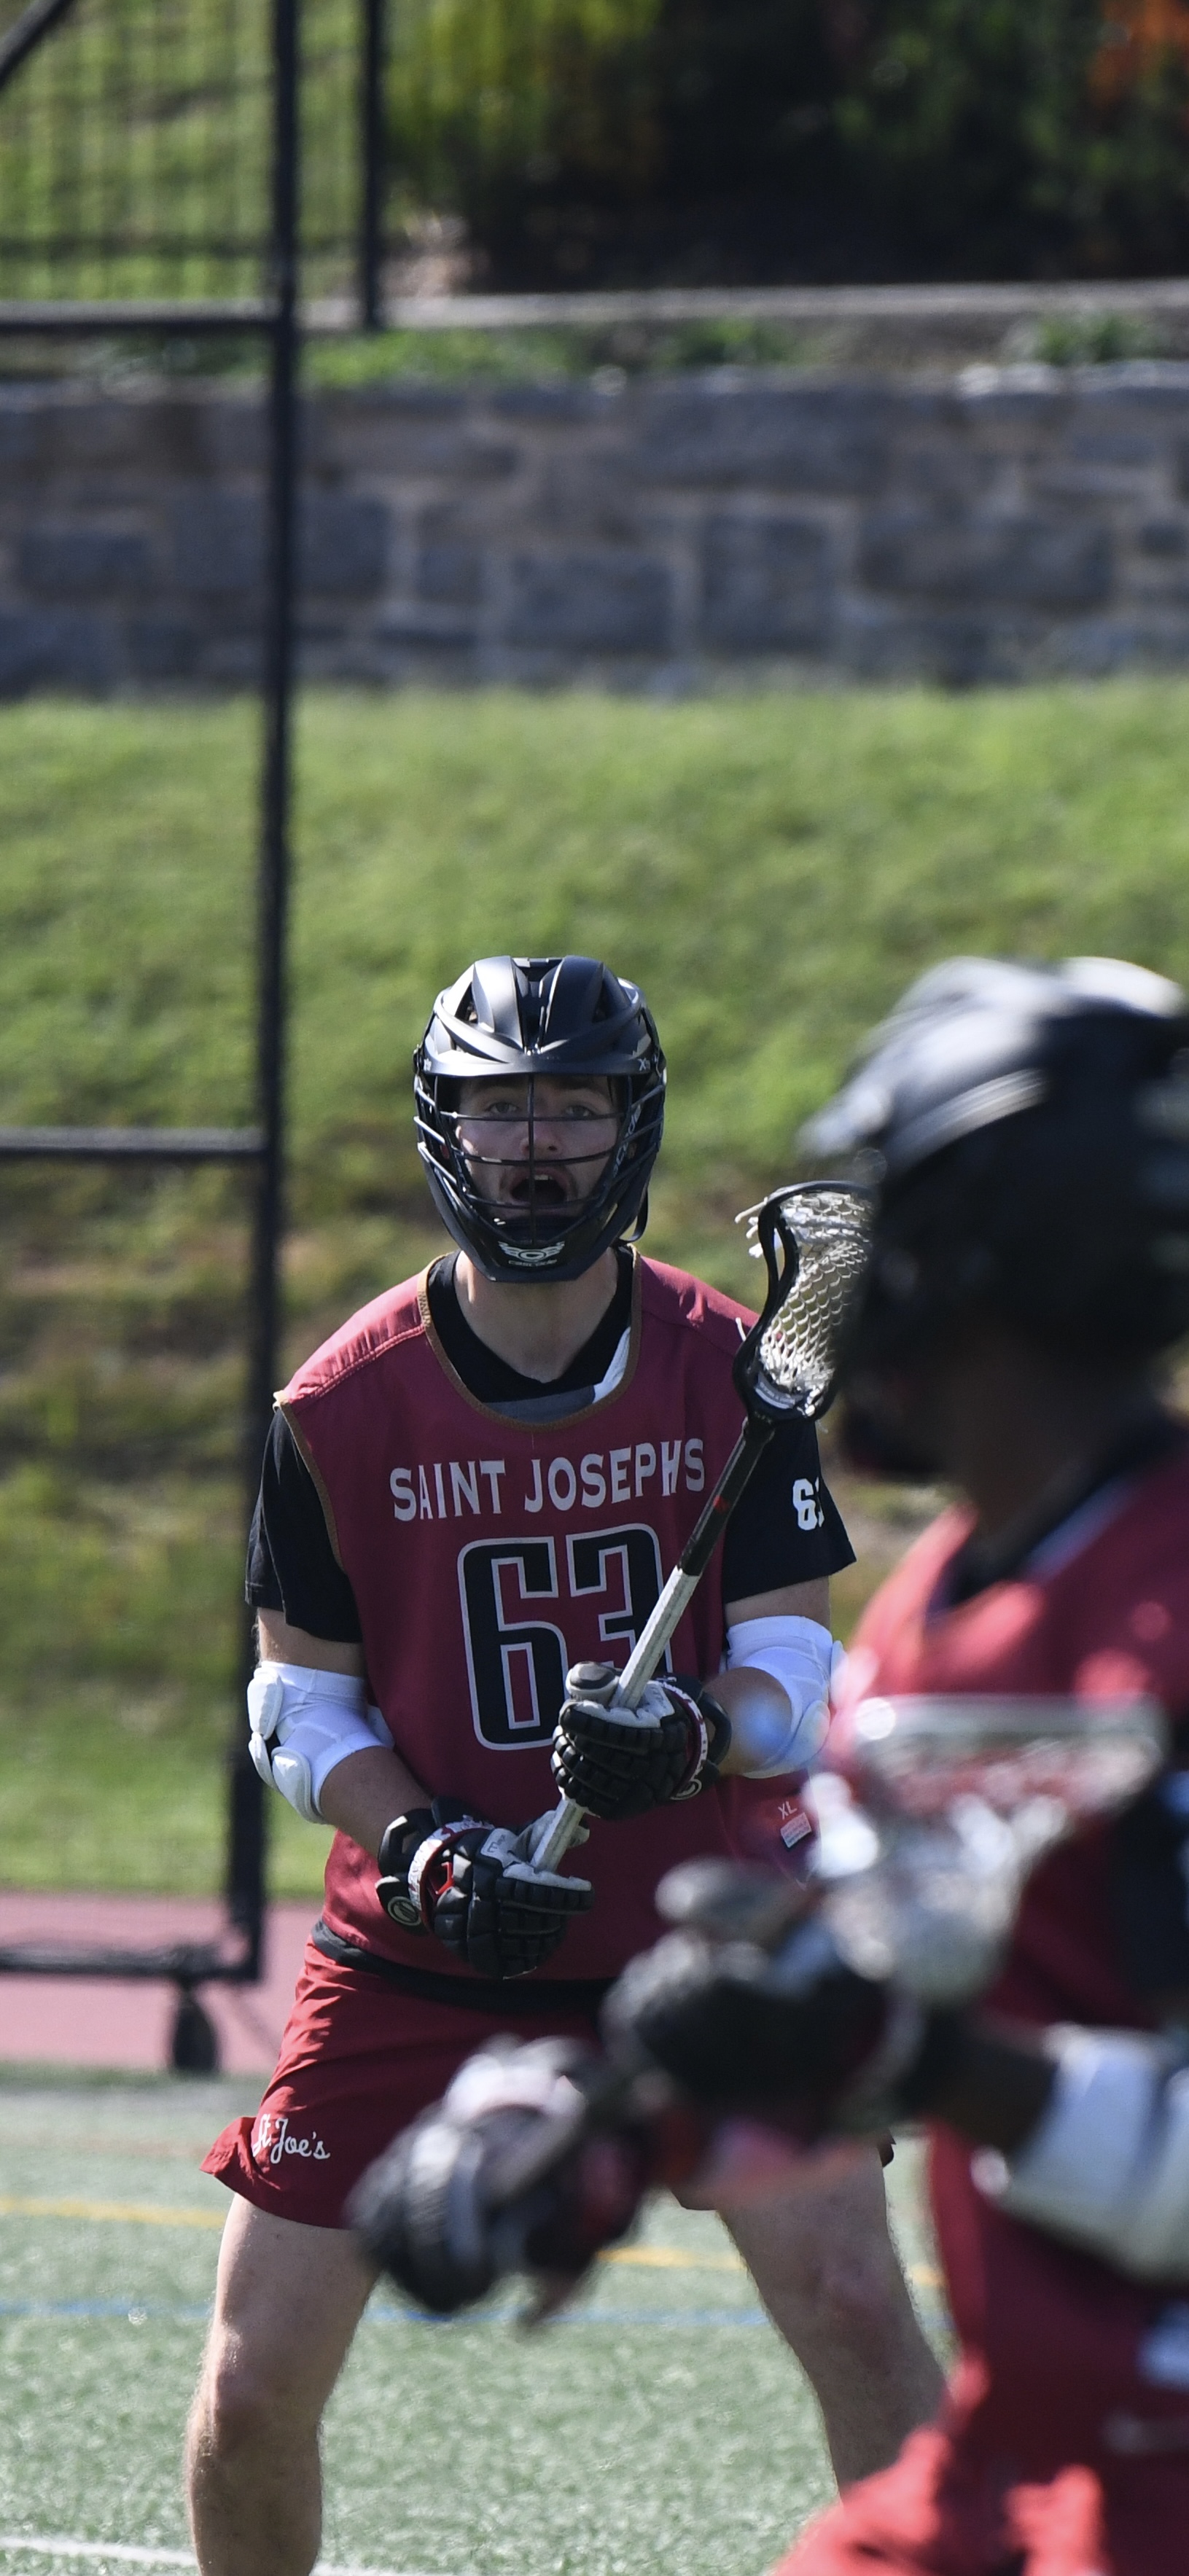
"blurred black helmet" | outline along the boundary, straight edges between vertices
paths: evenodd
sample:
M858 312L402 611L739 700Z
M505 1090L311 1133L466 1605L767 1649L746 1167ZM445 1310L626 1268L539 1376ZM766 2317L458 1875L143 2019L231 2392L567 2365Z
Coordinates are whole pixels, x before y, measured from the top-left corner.
M1051 967L957 958L923 976L871 1037L844 1087L804 1132L807 1147L835 1167L846 1161L877 1187L871 1272L850 1355L852 1368L917 1348L960 1311L980 1305L1034 1340L1072 1354L1143 1360L1189 1332L1189 1004L1178 986L1139 967L1108 959L1073 959Z
M519 959L505 956L480 960L438 997L413 1064L417 1143L435 1205L452 1235L490 1280L567 1280L584 1274L610 1244L645 1230L648 1182L662 1139L666 1067L653 1019L639 990L590 957ZM535 1081L547 1077L607 1079L618 1133L604 1171L579 1203L558 1206L534 1149ZM528 1151L514 1199L492 1201L475 1186L474 1157L463 1157L458 1140L462 1084L502 1077L527 1082Z

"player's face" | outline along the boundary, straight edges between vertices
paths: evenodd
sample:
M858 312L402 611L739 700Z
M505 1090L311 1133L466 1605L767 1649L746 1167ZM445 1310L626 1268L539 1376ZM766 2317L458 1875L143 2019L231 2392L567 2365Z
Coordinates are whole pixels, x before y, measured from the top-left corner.
M871 1472L920 1479L952 1476L963 1448L961 1424L968 1407L972 1369L977 1377L988 1328L971 1314L937 1328L926 1344L909 1356L858 1367L846 1379L840 1429L843 1445L850 1462Z
M476 1192L491 1203L543 1214L568 1212L580 1206L596 1187L618 1142L619 1118L609 1082L603 1078L531 1077L464 1083L457 1134Z
M932 1478L942 1470L931 1401L932 1390L917 1372L867 1369L855 1372L846 1383L840 1418L840 1435L848 1463L863 1472L894 1477Z

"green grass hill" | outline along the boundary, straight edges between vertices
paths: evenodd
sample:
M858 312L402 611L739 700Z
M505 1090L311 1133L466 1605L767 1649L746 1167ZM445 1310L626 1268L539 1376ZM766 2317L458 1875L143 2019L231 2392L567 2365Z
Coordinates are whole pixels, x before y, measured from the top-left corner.
M411 1141L407 1064L432 994L472 956L494 949L596 951L641 981L658 1015L671 1066L671 1113L649 1246L743 1292L750 1282L732 1214L792 1169L796 1125L833 1083L859 1033L918 969L955 950L1114 951L1189 978L1189 683L1155 681L1012 695L828 694L659 705L588 697L310 696L299 714L293 957L291 1226L286 1266L288 1356L294 1360L358 1302L423 1260L437 1242ZM221 1173L155 1176L11 1166L0 1169L4 1256L0 1277L0 1847L9 1880L203 1888L219 1881L218 1755L229 1725L243 1503L237 1454L244 1242L242 1182ZM0 1122L234 1122L250 1115L252 891L258 725L250 704L106 708L43 703L0 711ZM852 1611L903 1525L876 1494L853 1497L864 1559L843 1606ZM276 1847L279 1886L316 1884L319 1838L283 1813Z

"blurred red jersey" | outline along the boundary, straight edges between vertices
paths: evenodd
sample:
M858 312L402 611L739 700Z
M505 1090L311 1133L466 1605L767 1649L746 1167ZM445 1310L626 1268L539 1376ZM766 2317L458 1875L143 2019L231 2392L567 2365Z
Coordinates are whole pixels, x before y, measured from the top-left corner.
M808 2576L857 2565L954 2570L1062 2566L1081 2576L1108 2570L1189 2572L1189 2305L1183 2291L1145 2287L996 2208L975 2181L979 2151L940 2125L931 2139L931 2196L960 2353L938 2436L919 2437L895 2468L857 2493L788 2564ZM869 1608L853 1647L838 1719L866 1696L1000 1693L1156 1697L1175 1726L1189 1720L1189 1451L1182 1445L1170 1459L1105 1487L1039 1546L1022 1571L951 1607L946 1578L971 1524L951 1510L926 1533ZM1124 1975L1113 1916L1109 1826L1087 1829L1040 1864L1029 1883L1003 1973L987 2000L994 2009L1030 2023L1145 2028L1149 2015ZM1098 2555L1030 2555L1021 2538L1019 2493L1060 2492L1063 2529L1071 2465L1091 2470L1103 2517ZM1036 2498L1024 2511L1041 2528L1046 2515Z

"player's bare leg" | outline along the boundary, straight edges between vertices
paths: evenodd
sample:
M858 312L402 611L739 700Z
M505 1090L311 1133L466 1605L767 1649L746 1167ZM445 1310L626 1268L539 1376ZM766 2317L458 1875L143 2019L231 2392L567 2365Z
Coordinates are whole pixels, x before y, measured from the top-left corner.
M201 2576L308 2576L318 2552L321 2524L320 2419L349 2348L372 2283L349 2233L279 2219L237 2198L222 2237L215 2313L189 2427L188 2468L191 2520Z
M874 2148L798 2180L779 2196L745 2207L718 2207L773 2320L803 2367L819 2402L834 2472L842 2488L890 2464L909 2433L936 2411L942 2388L941 2371L918 2323L889 2233L882 2171Z

